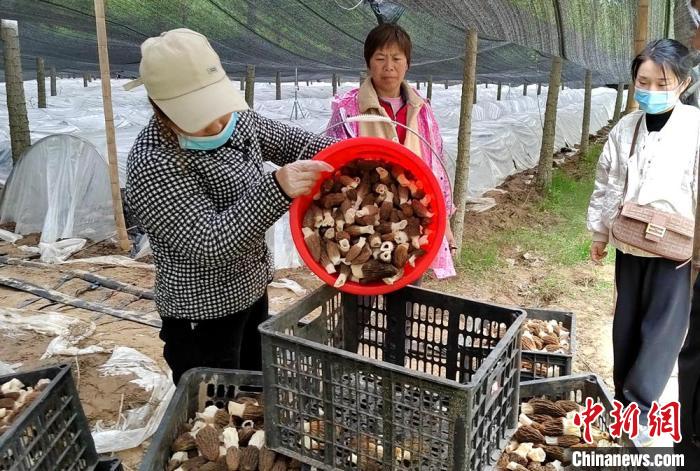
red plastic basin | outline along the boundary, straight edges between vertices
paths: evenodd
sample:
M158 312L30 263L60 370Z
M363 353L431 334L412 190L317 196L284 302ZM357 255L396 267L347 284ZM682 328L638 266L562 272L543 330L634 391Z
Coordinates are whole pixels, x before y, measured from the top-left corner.
M445 233L446 221L446 211L444 198L438 182L431 170L418 156L402 145L385 139L372 137L360 137L342 141L326 148L313 158L327 162L337 170L355 159L378 160L399 166L410 172L423 183L425 193L432 196L431 208L435 214L428 228L432 230L427 246L422 247L427 253L418 259L414 268L408 265L404 268L404 276L391 285L381 282L362 284L348 280L339 290L358 295L378 295L395 291L417 280L428 269L438 252ZM291 233L296 247L305 264L323 281L333 286L339 274L330 274L318 263L313 259L304 241L302 230L302 222L305 214L313 200L311 196L317 193L324 178L322 177L309 196L297 197L291 205L290 212Z

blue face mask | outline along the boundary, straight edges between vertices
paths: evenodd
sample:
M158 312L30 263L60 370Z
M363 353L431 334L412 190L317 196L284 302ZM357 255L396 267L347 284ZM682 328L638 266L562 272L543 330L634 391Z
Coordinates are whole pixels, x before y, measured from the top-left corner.
M189 136L178 134L178 139L180 147L183 149L198 151L207 151L214 150L224 145L232 136L238 119L238 113L233 112L228 123L221 132L215 135L202 137Z
M651 91L643 89L635 89L635 98L639 104L640 108L647 113L652 114L659 114L669 110L675 106L679 97L676 95L675 90L661 91Z

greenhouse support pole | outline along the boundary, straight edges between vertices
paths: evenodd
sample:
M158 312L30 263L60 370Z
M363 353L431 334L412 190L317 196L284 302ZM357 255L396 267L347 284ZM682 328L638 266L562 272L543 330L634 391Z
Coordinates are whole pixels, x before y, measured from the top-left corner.
M46 82L44 61L43 57L37 57L36 60L37 87L38 99L38 108L47 108L46 95Z
M337 95L338 85L337 75L334 73L333 72L332 79L332 95L335 96Z
M617 87L617 93L615 106L614 110L614 114L612 120L614 124L619 120L621 115L623 98L624 92L624 83L619 83Z
M281 74L281 73L282 72L278 71L276 73L276 100L281 100L282 98Z
M539 192L543 194L549 190L552 180L552 171L557 112L557 107L562 66L562 59L556 56L552 60L544 122L541 148L536 180L536 186Z
M427 99L430 101L432 99L433 85L433 78L431 74L428 79L427 88Z
M585 156L588 151L589 145L588 146L590 130L590 125L592 93L592 73L589 68L585 73L584 86L585 91L584 96L584 105L581 136L580 147L580 155Z
M56 70L54 66L53 65L50 69L50 92L51 96L56 96L57 94L57 85Z
M500 101L502 96L502 83L500 82L498 82L497 87L497 101Z
M127 234L121 197L114 121L112 103L110 73L104 4L103 0L94 0L99 62L100 68L103 104L107 142L107 149L113 205L117 234L118 244L123 251L130 250L131 244Z
M18 160L25 149L31 145L30 136L21 64L20 46L17 21L1 19L0 24L0 37L3 43L3 51L5 78L6 98L9 122L12 157L14 162Z
M635 56L642 52L647 43L648 35L649 3L650 4L649 0L638 0L637 5L637 15L635 27L634 50ZM634 97L634 81L632 81L629 86L625 114L638 109L638 105Z
M254 109L254 96L255 74L255 65L247 65L247 69L245 87L245 100L248 104L251 110Z
M458 150L453 198L453 202L456 210L452 217L451 226L457 248L457 253L460 254L464 232L464 224L465 210L468 193L469 167L470 163L471 127L472 122L473 98L476 88L476 67L478 44L478 38L476 30L468 30L465 39L466 44L465 52L462 87L460 121L458 135Z

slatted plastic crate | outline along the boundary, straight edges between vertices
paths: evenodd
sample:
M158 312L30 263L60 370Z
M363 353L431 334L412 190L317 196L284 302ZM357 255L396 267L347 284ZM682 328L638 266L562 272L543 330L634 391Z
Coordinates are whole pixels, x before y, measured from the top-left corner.
M409 287L387 295L366 297L341 293L325 285L262 325L266 438L269 448L321 469L414 469L480 471L490 462L508 428L516 424L519 404L520 330L525 317L524 311L482 303L423 289Z
M597 375L590 373L555 378L548 378L522 382L520 386L520 393L521 401L525 402L535 397L546 398L554 401L559 400L572 400L584 406L587 397L592 398L595 403L599 403L604 407L604 411L593 424L601 430L608 431L613 420L610 412L614 409L612 396L608 391L602 379ZM637 453L638 451L633 443L625 437L620 442L622 449L606 449L604 450L620 453ZM615 467L614 471L630 471L635 470L639 471L646 468ZM612 470L612 468L595 468L604 471Z
M90 431L71 373L70 365L58 365L25 372L21 372L0 377L0 385L15 378L27 386L34 387L40 379L46 378L52 381L31 403L12 424L11 428L0 436L0 470L13 471L91 471L96 469L99 460Z
M194 368L186 372L182 377L161 422L151 440L148 450L141 463L140 471L161 471L165 470L171 455L171 444L183 431L183 426L198 412L211 405L223 408L242 391L246 395L259 394L262 388L262 374L258 372L206 368Z
M119 459L103 459L98 462L97 468L96 466L95 471L123 471L123 467Z
M569 352L564 354L534 351L522 350L521 379L523 381L552 377L566 376L571 374L573 358L576 347L576 321L574 312L555 310L550 310L531 308L525 308L528 318L538 319L546 321L553 320L560 322L570 333L570 344Z

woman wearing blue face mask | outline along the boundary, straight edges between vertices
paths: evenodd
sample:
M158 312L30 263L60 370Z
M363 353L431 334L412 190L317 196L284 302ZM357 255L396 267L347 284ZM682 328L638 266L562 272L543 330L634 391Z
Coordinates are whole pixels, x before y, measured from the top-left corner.
M640 110L626 115L612 129L598 164L595 185L588 211L588 227L593 234L591 258L599 264L605 256L608 242L616 249L615 274L617 293L613 331L615 397L625 405L636 402L641 409L640 420L642 426L636 442L641 446L651 445L647 416L653 401L658 400L669 379L683 341L689 318L690 264L679 261L657 246L669 231L675 230L681 225L692 228L695 215L700 121L700 110L680 103L680 96L690 84L689 50L677 41L665 39L650 43L632 62L632 71ZM651 217L649 224L637 225L641 238L630 237L628 208Z
M273 276L273 263L264 239L266 230L287 210L292 198L309 193L323 172L333 171L328 164L306 160L334 141L265 118L250 110L226 75L216 54L205 37L191 30L177 29L143 42L139 78L126 88L144 84L155 113L149 124L138 136L128 157L126 196L128 204L149 236L153 251L156 270L155 290L157 307L163 323L160 336L164 343L164 356L172 371L175 384L186 370L200 366L252 370L261 370L261 347L257 326L268 314L266 289ZM265 173L262 163L267 160L282 166L275 173Z

